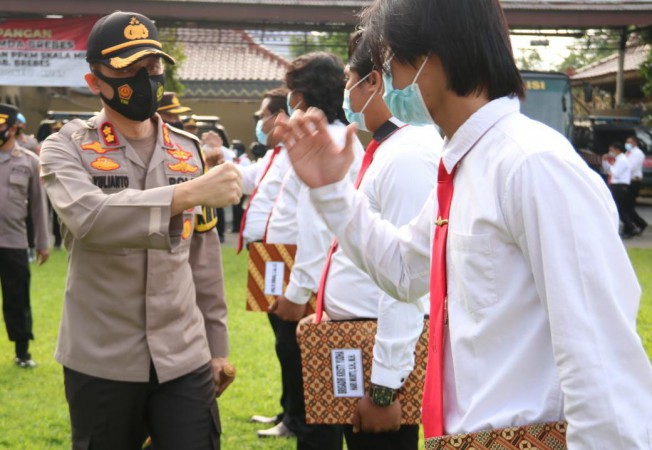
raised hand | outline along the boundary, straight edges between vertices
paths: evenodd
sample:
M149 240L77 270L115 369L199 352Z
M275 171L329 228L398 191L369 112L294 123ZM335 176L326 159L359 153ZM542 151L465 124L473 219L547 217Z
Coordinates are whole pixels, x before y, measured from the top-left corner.
M232 163L227 162L216 167L199 177L187 182L176 185L174 191L171 211L171 215L174 216L189 208L199 205L210 207L225 207L239 202L242 195L242 183L241 174Z
M347 129L346 140L344 148L339 148L332 139L328 131L328 121L322 111L316 108L310 108L305 112L298 110L288 119L280 114L275 123L274 137L282 140L287 149L295 171L299 176L309 187L314 188L334 183L344 178L354 160L353 145L356 129L355 125L349 125Z

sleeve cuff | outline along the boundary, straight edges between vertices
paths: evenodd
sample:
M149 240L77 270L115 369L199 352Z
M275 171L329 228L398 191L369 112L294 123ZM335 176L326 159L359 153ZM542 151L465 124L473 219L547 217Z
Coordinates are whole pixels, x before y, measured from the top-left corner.
M313 293L310 289L297 286L292 283L290 283L287 288L285 294L286 298L293 303L303 305L307 304L309 300Z
M393 389L397 389L401 388L411 371L407 370L394 370L383 366L374 359L372 366L371 383Z

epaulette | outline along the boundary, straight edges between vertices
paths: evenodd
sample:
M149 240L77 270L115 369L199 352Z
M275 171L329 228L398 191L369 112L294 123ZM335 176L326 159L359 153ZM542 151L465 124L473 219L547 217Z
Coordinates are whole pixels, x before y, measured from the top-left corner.
M179 129L169 125L167 125L167 128L172 132L178 135L184 136L185 137L194 141L198 144L200 143L199 138L193 134L184 130Z

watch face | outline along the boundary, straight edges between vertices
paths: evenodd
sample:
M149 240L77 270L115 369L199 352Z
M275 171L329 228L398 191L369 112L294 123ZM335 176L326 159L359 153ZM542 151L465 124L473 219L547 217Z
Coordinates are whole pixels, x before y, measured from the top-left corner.
M381 386L372 386L371 391L371 398L374 404L378 406L387 406L391 405L394 401L396 397L396 390L389 388Z

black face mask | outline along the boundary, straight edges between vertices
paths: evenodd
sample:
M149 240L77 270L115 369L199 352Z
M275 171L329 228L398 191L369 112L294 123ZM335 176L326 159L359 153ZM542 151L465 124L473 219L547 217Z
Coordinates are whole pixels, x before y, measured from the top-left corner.
M128 119L135 121L144 121L152 117L156 111L163 96L164 89L165 75L149 75L146 68L142 67L135 76L126 78L118 78L108 77L102 74L98 70L93 72L97 77L112 87L114 94L112 99L107 99L104 95L100 94L104 102L114 110Z

